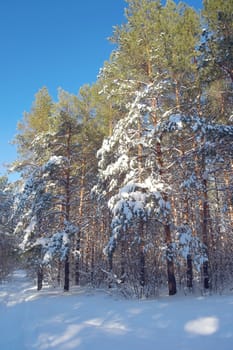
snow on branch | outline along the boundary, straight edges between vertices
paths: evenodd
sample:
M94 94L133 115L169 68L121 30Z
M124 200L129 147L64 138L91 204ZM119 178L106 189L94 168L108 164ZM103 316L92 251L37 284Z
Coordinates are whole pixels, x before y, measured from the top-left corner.
M162 193L164 190L164 183L149 176L143 183L129 183L120 189L117 194L111 197L108 203L108 206L113 216L111 225L112 229L112 234L108 243L103 252L107 254L114 250L120 237L123 232L127 231L128 228L133 225L136 219L147 221L148 217L152 215L158 216L166 216L170 210L170 203L164 200Z

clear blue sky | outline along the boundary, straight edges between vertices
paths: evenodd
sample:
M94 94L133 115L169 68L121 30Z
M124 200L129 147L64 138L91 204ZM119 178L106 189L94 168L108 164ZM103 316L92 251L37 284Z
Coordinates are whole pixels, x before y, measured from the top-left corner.
M113 48L107 39L112 33L112 27L124 21L124 9L126 5L125 0L7 0L1 0L0 5L0 43L1 47L0 54L0 176L6 171L2 165L13 161L16 157L15 147L9 144L16 133L17 122L22 119L24 111L29 111L36 92L43 86L47 86L51 95L56 99L57 88L61 87L71 93L77 93L82 84L96 82L96 77L104 61L108 59ZM197 8L201 7L202 0L184 1Z

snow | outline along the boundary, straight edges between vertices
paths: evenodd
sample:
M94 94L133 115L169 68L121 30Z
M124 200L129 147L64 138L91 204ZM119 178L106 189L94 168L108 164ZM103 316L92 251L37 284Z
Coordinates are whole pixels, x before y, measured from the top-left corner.
M46 288L38 293L23 271L17 271L14 275L12 280L7 283L0 285L0 327L1 331L0 344L0 349L9 350L47 350L51 349L60 350L106 350L132 349L137 350L167 350L171 348L182 350L220 350L232 350L233 340L233 295L211 296L176 296L172 297L164 296L154 300L126 300L103 291L84 290L80 288L74 288L68 293L63 293L56 289Z
M168 125L169 130L181 130L183 126L182 119L181 115L177 114L173 114L175 115L170 115L169 118L169 127Z
M214 317L203 317L192 321L187 322L187 323L185 326L185 330L188 332L192 334L203 335L209 335L213 334L218 331L219 327L219 322L218 318Z
M22 250L25 249L25 248L30 240L30 238L36 226L36 218L34 217L33 216L29 224L24 231L24 237L22 242L19 246ZM18 229L21 225L18 224L17 227ZM21 224L21 222L19 223Z

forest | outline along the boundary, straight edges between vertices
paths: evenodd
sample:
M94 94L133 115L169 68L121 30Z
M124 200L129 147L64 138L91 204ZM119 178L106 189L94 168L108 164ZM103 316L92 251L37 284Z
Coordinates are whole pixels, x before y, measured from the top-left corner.
M125 23L113 27L113 33L109 39L114 48L109 58L101 68L94 84L80 87L77 96L59 88L56 102L50 95L47 87L42 87L36 94L30 111L26 113L18 124L15 139L18 157L8 170L20 172L20 179L10 183L7 177L0 177L0 281L18 266L25 268L36 280L38 291L46 284L57 286L68 292L72 286L90 286L94 288L110 288L129 298L147 298L159 296L166 289L168 294L185 293L220 293L233 288L233 48L233 0L204 0L201 13L185 4L167 0L164 6L160 0L126 0Z

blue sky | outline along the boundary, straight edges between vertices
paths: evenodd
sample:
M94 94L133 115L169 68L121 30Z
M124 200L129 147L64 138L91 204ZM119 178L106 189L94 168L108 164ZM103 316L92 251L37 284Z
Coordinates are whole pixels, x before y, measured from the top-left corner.
M124 0L13 0L0 1L0 43L1 47L0 64L0 169L0 176L6 171L2 164L12 162L16 157L15 147L9 144L16 133L17 122L22 119L24 111L29 111L36 92L43 86L47 86L51 95L56 98L58 86L72 93L77 93L80 87L86 83L93 83L104 61L108 59L113 48L107 39L112 33L112 27L124 21L124 8L126 4ZM197 8L201 7L202 0L188 0L187 3Z

